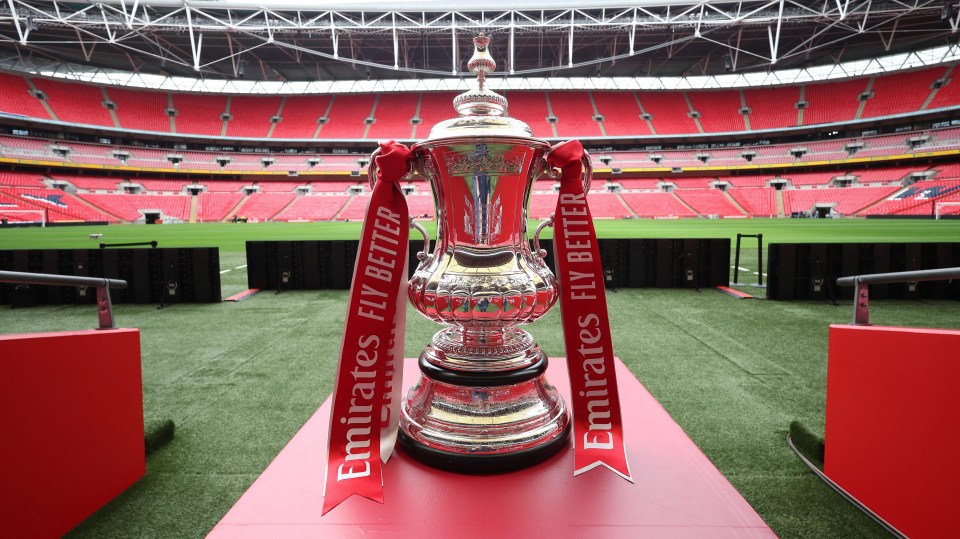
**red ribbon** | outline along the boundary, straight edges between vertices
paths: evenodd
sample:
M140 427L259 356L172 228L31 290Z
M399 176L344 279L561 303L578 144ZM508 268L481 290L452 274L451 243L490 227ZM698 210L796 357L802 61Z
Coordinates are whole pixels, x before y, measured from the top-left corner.
M363 227L354 272L332 401L323 515L355 493L383 504L381 464L389 457L396 435L398 420L400 376L405 325L409 222L407 205L398 181L407 174L410 149L391 140L380 144L381 150L375 159L378 170L378 180L373 190Z
M574 140L555 145L547 156L550 167L561 169L560 192L555 215L554 251L559 285L561 314L571 388L575 458L574 476L599 466L604 466L632 482L626 455L613 351L605 298L604 279L597 239L582 180L584 149L578 141Z

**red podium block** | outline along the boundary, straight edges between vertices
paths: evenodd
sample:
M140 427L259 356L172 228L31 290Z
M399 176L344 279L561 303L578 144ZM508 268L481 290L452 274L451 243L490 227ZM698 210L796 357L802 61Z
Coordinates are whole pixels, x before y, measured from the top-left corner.
M573 451L564 451L528 469L493 475L465 475L434 469L411 459L398 449L384 468L384 505L354 495L321 518L330 398L314 414L264 472L210 533L209 538L416 537L549 537L553 538L576 537L634 538L643 536L681 538L776 537L766 524L620 361L616 360L628 452L634 485L605 469L595 469L573 478ZM565 359L550 359L549 379L569 399ZM407 385L414 383L419 372L414 359L404 361L404 379Z
M960 481L960 461L957 457L960 435L956 425L960 412L960 393L956 390L960 377L960 331L952 330L872 326L832 325L830 329L825 432L825 473L847 491L903 533L912 538L955 536L960 528L960 515L957 511L957 485Z
M18 335L0 335L0 420L4 437L0 445L0 530L4 537L60 537L145 475L145 463L139 330L135 329L118 329Z

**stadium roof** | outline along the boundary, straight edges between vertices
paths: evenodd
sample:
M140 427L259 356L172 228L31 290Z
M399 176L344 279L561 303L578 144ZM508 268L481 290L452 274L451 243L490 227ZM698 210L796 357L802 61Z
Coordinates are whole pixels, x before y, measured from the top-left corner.
M521 3L491 0L482 4L483 11L451 11L449 1L417 0L400 3L344 0L327 4L301 0L254 1L236 0L129 0L69 1L7 0L0 8L0 67L33 72L82 72L114 70L142 75L225 81L423 81L463 77L472 48L471 37L482 31L493 36L492 53L500 65L497 71L521 79L538 79L708 77L728 74L757 74L828 66L920 51L956 49L960 12L947 0L757 0L729 1L653 0L636 2L552 0ZM892 62L897 69L919 64Z

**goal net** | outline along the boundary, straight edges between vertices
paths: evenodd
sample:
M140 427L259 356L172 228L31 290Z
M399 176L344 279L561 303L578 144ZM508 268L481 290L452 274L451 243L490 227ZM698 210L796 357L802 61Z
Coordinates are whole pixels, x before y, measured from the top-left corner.
M939 220L942 215L956 215L960 214L960 201L953 201L951 202L937 202L935 205L935 219Z
M0 206L0 220L5 221L10 224L17 223L39 223L41 227L45 227L46 219L46 212L42 210L5 209Z

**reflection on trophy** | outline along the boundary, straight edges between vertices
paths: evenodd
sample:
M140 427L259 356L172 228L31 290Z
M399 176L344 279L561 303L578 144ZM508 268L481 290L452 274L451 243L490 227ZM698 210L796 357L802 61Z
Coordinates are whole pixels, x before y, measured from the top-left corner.
M432 254L420 253L421 262L410 281L409 296L415 308L430 319L450 326L438 332L418 360L422 376L402 402L399 442L410 454L431 465L465 471L489 472L521 467L543 459L566 445L571 423L563 399L545 380L547 359L530 334L519 327L544 315L558 299L557 282L538 250L531 249L526 227L527 207L534 179L548 171L545 157L550 144L533 137L531 129L521 121L506 117L507 99L485 88L486 75L497 67L487 50L490 39L482 34L474 39L476 49L467 66L478 78L478 88L455 97L454 106L461 116L435 125L428 139L413 146L413 168L431 183L437 209L438 239Z

